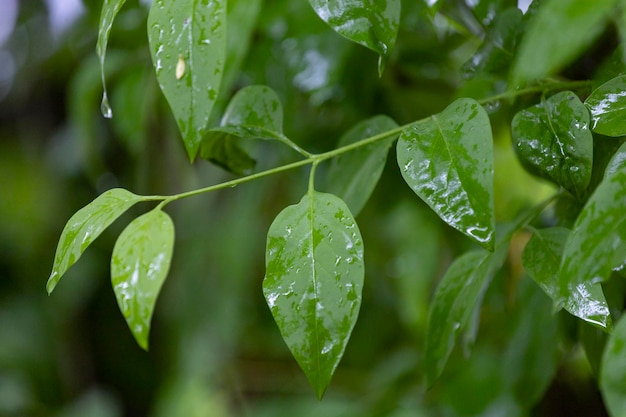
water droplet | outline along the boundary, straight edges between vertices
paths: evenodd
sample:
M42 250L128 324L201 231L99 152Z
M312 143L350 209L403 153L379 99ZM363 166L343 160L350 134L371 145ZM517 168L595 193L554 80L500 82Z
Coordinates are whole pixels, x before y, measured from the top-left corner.
M113 115L112 110L109 103L108 98L106 91L103 94L103 96L101 104L101 109L102 115L106 118L111 119Z

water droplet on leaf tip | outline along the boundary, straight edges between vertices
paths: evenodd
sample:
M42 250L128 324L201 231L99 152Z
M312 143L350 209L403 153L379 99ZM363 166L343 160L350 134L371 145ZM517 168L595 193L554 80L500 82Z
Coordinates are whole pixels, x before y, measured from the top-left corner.
M101 110L103 117L110 119L112 118L112 110L110 106L106 92L104 92L101 104Z

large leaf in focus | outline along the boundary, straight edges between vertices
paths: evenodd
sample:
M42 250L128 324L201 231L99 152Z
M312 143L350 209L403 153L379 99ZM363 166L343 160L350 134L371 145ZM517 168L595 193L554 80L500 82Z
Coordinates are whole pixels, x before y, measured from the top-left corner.
M422 122L418 122L403 130L397 145L397 153L398 165L407 184L447 223L465 234L489 250L493 250L495 222L494 218L493 181L494 168L492 135L489 119L483 107L472 99L458 99L442 112Z
M555 73L573 60L592 43L595 38L603 31L609 18L614 10L617 0L546 0L540 4L535 16L531 19L520 44L518 53L513 71L513 78L517 83L535 80Z
M602 395L609 412L612 417L621 417L626 415L626 317L622 317L617 324L614 331L609 337L608 341L603 354L599 382Z
M522 256L522 264L530 276L559 307L563 307L572 314L588 322L604 328L610 328L611 324L609 309L600 284L587 282L580 284L565 300L561 299L559 289L558 276L561 259L566 240L570 233L568 229L557 227L535 231L532 237L525 247Z
M615 158L608 164L611 168L588 200L580 214L568 239L564 251L559 276L559 285L560 297L564 300L576 294L586 285L605 281L610 275L612 269L615 265L615 253L621 249L626 237L626 195L624 188L626 181L626 159Z
M359 230L346 204L334 195L310 191L298 204L287 207L276 217L268 232L266 259L266 274L263 284L264 295L285 341L316 392L318 399L322 397L342 356L357 318L360 307L364 273L363 254L363 244Z
M137 342L142 348L147 350L150 323L157 297L168 272L173 251L174 239L174 226L170 217L159 209L154 209L131 222L119 236L114 247L111 262L111 278L118 305L131 331Z
M383 72L386 61L394 48L400 22L401 0L379 0L375 1L361 0L308 0L320 18L328 24L339 34L376 52L380 56L379 63L379 75Z
M96 47L96 51L100 61L100 68L103 90L101 109L103 115L108 118L112 118L112 111L109 102L107 92L105 76L104 65L108 41L112 25L115 18L126 1L127 0L104 0L101 11L98 36Z
M47 292L51 293L64 273L76 262L87 248L108 226L133 205L142 198L124 189L117 188L106 191L86 206L81 209L70 218L64 228L58 243L52 271L47 283Z
M343 199L356 217L371 195L382 174L390 147L397 137L397 134L361 147L357 148L341 155L333 160L327 174L326 190ZM349 145L359 141L397 128L397 124L389 117L380 115L363 121L356 125L341 137L338 143L338 147Z
M210 114L219 92L225 58L226 32L226 24L225 20L226 4L225 0L155 0L151 7L148 19L148 36L153 62L160 87L168 101L183 137L183 141L190 160L194 159L206 130Z
M512 137L514 147L521 161L528 170L563 187L580 201L583 197L591 178L593 158L593 139L589 127L589 113L583 104L573 92L565 91L559 93L540 103L517 113L512 122Z
M592 92L590 96L585 100L585 104L591 113L592 129L595 133L614 137L626 135L626 75L622 75L611 80L603 84Z

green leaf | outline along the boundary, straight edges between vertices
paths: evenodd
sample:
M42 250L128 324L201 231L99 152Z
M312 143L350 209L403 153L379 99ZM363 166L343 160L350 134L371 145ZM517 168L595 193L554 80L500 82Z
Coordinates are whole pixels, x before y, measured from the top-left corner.
M206 130L210 114L219 92L225 58L226 34L226 24L225 20L226 4L225 0L154 0L148 18L148 36L153 62L160 87L168 101L178 124L190 160L194 159Z
M626 416L626 316L623 316L616 325L614 332L610 335L602 357L602 362L599 381L601 392L605 403L611 416L616 417Z
M322 397L342 356L357 318L360 307L364 273L363 254L363 244L359 230L346 204L334 195L310 191L298 204L287 207L276 218L268 231L266 258L266 274L263 284L263 292L284 340L315 390L318 398Z
M357 216L371 195L382 174L390 147L397 138L397 134L343 154L333 160L327 174L326 183L326 190L339 197L346 202L352 213ZM359 141L397 128L397 124L389 117L380 115L360 122L341 137L338 143L338 147L349 145Z
M617 173L626 163L626 141L615 152L608 163L605 169L603 178L611 177Z
M401 0L379 0L375 1L357 0L308 0L319 17L341 35L350 40L371 49L379 55L379 75L383 72L386 61L391 54L395 44L400 22Z
M595 133L613 137L626 135L626 75L622 75L603 84L592 92L590 96L585 100L585 104L591 113L592 129Z
M588 322L603 328L610 328L611 320L609 309L600 284L587 282L579 285L575 292L571 292L564 301L560 295L558 277L561 260L566 240L570 233L568 229L557 227L548 229L535 230L532 237L525 247L522 256L522 264L530 276L559 307L562 305L568 312Z
M535 15L530 21L520 44L519 50L513 71L513 78L515 83L522 83L542 78L555 73L573 60L592 43L597 36L603 32L607 22L614 10L617 0L548 0L541 3Z
M102 6L99 25L98 37L96 47L96 51L100 61L101 75L103 90L103 94L101 106L101 110L104 117L108 118L112 118L112 111L109 102L107 92L104 67L107 46L109 37L113 22L126 0L104 0Z
M521 161L528 170L561 186L581 201L591 178L593 158L593 139L589 127L589 113L583 104L573 92L563 91L540 103L517 113L512 122L512 137L514 147Z
M489 119L484 109L475 100L464 98L454 102L442 112L422 122L418 122L405 129L401 134L397 146L398 165L407 184L447 223L468 236L489 250L493 250L495 222L494 218L493 181L494 168L492 135Z
M151 319L158 294L169 270L174 244L174 226L170 217L159 209L154 209L131 222L120 235L115 244L111 260L111 278L118 305L130 329L138 344L144 349L148 350L148 339Z
M76 262L87 248L105 229L134 204L141 200L140 197L124 189L117 188L106 191L86 206L81 209L70 218L64 228L58 243L54 261L52 271L47 283L47 292L50 294L66 271Z

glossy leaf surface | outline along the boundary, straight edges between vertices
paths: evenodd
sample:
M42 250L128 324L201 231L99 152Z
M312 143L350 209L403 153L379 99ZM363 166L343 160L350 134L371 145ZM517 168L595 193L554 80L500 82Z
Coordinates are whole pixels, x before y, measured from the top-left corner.
M514 116L512 123L512 137L515 150L522 162L530 172L547 179L563 187L578 199L582 199L591 178L593 158L593 139L589 127L589 114L586 108L574 93L568 91L557 94L539 104L521 111Z
M600 284L595 284L587 282L580 284L564 301L560 296L558 278L559 269L566 240L570 233L568 229L557 227L547 229L535 230L532 237L525 247L522 256L522 264L530 276L557 305L561 306L574 315L588 322L608 329L611 325L609 309Z
M385 63L394 48L400 22L401 0L378 0L373 2L364 0L309 0L309 2L320 18L333 28L336 32L348 39L364 46L374 51L380 56L379 63L379 73L382 74Z
M617 0L598 0L593 2L586 0L547 0L540 4L535 15L530 21L521 42L513 72L513 78L518 82L532 81L555 73L573 60L592 43L595 38L602 32L616 5Z
M346 202L352 213L356 216L364 206L374 190L383 171L389 150L398 135L395 135L343 154L333 159L327 175L326 190L339 197ZM390 130L397 128L397 124L387 116L375 116L356 125L341 137L337 146L342 147Z
M104 0L101 11L98 36L96 47L96 51L100 62L101 75L103 90L103 94L101 106L103 117L112 118L112 111L109 102L107 92L104 67L107 46L109 37L113 22L126 0Z
M160 209L155 209L137 218L126 227L117 240L113 250L111 261L111 278L118 305L130 329L138 344L144 349L148 350L148 339L151 319L158 294L167 275L172 257L174 241L174 226L170 217Z
M151 7L148 19L148 36L153 63L159 84L173 112L182 135L184 144L190 159L194 159L206 130L210 114L219 92L225 57L226 33L225 15L227 3L223 0L155 0ZM177 65L179 69L178 75L176 71ZM180 70L183 65L185 70Z
M613 417L620 417L626 415L626 318L622 317L617 324L613 333L609 336L608 341L603 354L599 381L601 392L610 415Z
M622 75L611 80L603 84L592 92L590 96L585 100L585 104L591 113L591 117L592 123L591 127L594 132L604 135L614 137L626 135L626 75Z
M364 273L363 254L363 244L359 230L345 203L334 195L310 191L297 205L288 206L276 218L268 231L266 258L266 274L263 284L263 293L286 343L316 392L318 399L322 397L342 356L357 318L360 307Z
M447 223L491 251L494 246L494 231L495 227L493 193L493 181L494 169L492 136L489 119L483 107L472 99L459 99L446 108L442 113L433 116L424 122L418 122L407 128L401 134L397 146L398 165L405 180L417 195L421 198Z
M134 204L140 201L140 197L124 189L117 188L106 191L86 206L81 209L70 218L64 228L58 243L52 271L47 283L47 292L51 293L65 272L76 262L87 248L105 229Z

